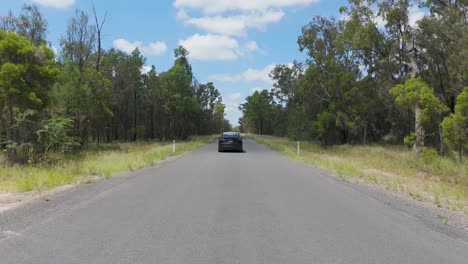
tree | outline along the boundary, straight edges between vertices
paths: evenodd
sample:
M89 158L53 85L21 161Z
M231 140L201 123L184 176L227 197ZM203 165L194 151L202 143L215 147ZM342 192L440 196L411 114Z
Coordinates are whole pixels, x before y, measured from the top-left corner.
M31 41L34 46L39 46L45 43L47 27L47 22L42 15L36 5L28 5L24 4L22 8L22 13L17 17L10 11L7 16L2 16L0 20L0 28L5 31L10 32L15 32L27 38Z
M162 85L166 87L170 95L169 99L170 123L169 125L172 137L186 138L190 134L195 131L197 127L195 123L200 107L194 95L193 75L191 66L187 58L188 52L181 46L173 51L176 59L173 66L166 72L161 74L161 79Z
M7 32L15 32L18 30L19 20L13 13L11 10L8 13L8 15L2 16L0 18L0 29Z
M57 113L70 117L73 122L74 128L72 134L85 142L84 135L86 135L85 131L88 118L88 112L91 105L90 97L91 93L89 86L81 82L82 78L77 66L73 64L70 60L66 60L58 77L58 80L53 90L52 96Z
M466 10L466 1L435 1L432 0L424 2L424 6L428 8L430 13L418 22L419 29L417 31L417 42L425 49L421 54L421 59L423 66L428 69L421 73L422 77L433 87L436 95L454 112L455 103L455 99L461 92L466 84L466 78L464 76L468 67L468 26Z
M421 52L419 44L417 43L415 31L410 25L409 18L409 10L418 3L412 0L393 0L381 3L379 11L386 20L386 26L390 33L394 35L401 45L399 61L400 61L401 67L403 67L402 74L407 75L414 80L420 77L421 74L419 56ZM416 141L413 150L418 153L420 153L424 145L425 129L419 120L423 110L420 107L419 103L413 103L415 118L415 129ZM420 83L418 84L414 81L410 81L413 85L425 87L425 84Z
M100 22L99 22L94 5L94 2L93 4L93 12L95 20L96 37L97 43L96 62L96 71L99 72L99 67L101 62L102 56L102 31L104 24L106 20L107 14L107 10L102 21Z
M261 135L267 133L271 134L272 114L276 104L273 99L273 95L266 90L262 90L261 92L255 91L252 95L247 97L245 103L241 104L239 108L243 113L244 118L246 122L249 122L254 129L255 132Z
M455 108L455 112L445 118L444 119L441 125L443 130L443 139L445 144L452 148L457 149L460 162L462 159L463 153L463 149L468 142L468 87L465 87L464 89L457 98Z
M43 17L36 5L24 5L22 8L22 13L20 14L19 21L20 23L18 27L18 33L22 35L27 37L35 46L39 46L45 43L47 28L47 21Z
M350 143L361 137L361 142L366 143L368 130L375 127L374 123L378 120L375 116L381 112L380 105L371 103L379 99L374 87L368 85L370 77L364 78L359 66L363 59L359 52L354 52L353 43L346 36L345 24L321 17L315 17L312 22L302 28L302 35L297 39L301 51L306 51L308 56L307 63L307 71L299 78L297 91L298 99L302 107L295 110L296 115L301 114L303 122L293 122L300 125L309 124L305 127L300 129L304 131L310 130L306 134L319 136L324 144ZM328 125L334 117L334 126ZM328 134L325 141L325 131L326 127Z
M298 83L303 74L303 65L295 61L292 66L290 65L277 65L269 75L274 82L273 87L273 92L275 96L281 103L285 103L286 105L295 103L295 98L297 91Z
M102 31L107 13L100 22L93 6L95 25L90 22L87 12L77 10L67 25L67 32L61 39L62 52L58 63L55 59L53 52L46 45L46 36L47 22L36 6L25 5L18 17L11 12L6 16L0 18L0 149L9 151L12 157L19 153L23 156L34 157L33 161L50 151L64 151L75 146L78 142L82 145L94 143L118 141L178 138L185 139L194 134L206 134L217 133L224 129L230 129L230 124L225 118L225 108L220 93L212 83L201 84L196 81L188 58L189 54L186 49L180 46L174 50L175 62L167 72L157 73L154 65L149 72L144 72L146 59L137 48L129 54L114 49L104 50L101 45Z
M225 113L224 114L225 105L221 102L223 101L219 91L216 88L212 82L205 84L195 84L195 96L200 106L201 110L199 118L199 127L198 132L202 134L216 134L221 132L223 125Z
M20 138L18 127L15 127L15 118L21 114L29 110L34 110L39 112L47 107L49 102L49 93L58 73L58 68L54 60L54 53L44 44L38 47L34 46L28 39L15 33L0 31L0 119L0 136L12 141L19 142L32 139Z
M78 68L81 74L84 72L86 64L90 58L92 54L94 48L96 36L96 28L89 24L89 18L88 14L83 11L77 9L75 12L75 16L70 20L68 24L66 36L62 37L61 42L63 56L71 60Z
M424 127L428 125L431 122L435 115L440 115L448 110L446 106L444 105L434 96L433 91L425 82L418 78L410 78L403 84L398 85L392 88L390 92L395 98L397 104L401 106L413 109L415 117L415 133L416 137L413 149L416 153L420 153L424 144Z

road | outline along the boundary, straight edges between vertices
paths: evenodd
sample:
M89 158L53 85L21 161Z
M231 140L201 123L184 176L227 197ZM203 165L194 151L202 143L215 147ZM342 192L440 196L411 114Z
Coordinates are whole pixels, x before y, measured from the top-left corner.
M468 243L463 239L430 224L430 220L421 220L419 210L403 203L377 198L331 176L327 176L311 167L301 164L248 140L245 144L246 153L217 153L216 143L212 143L156 168L149 168L89 185L82 185L20 209L0 214L0 263L66 264L71 263L127 263L228 264L243 263L247 264L340 263L401 263L468 263Z

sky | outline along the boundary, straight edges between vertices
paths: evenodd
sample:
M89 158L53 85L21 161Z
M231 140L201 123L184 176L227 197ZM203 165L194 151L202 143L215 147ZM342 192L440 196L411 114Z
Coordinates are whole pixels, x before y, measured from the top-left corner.
M304 60L306 56L298 51L297 39L301 32L301 27L309 23L314 16L339 17L339 7L347 4L347 0L152 0L113 1L107 0L93 0L97 13L101 19L107 11L107 17L103 30L103 48L108 49L112 47L130 53L136 46L146 56L146 67L154 65L158 72L166 71L172 66L174 59L173 50L181 44L190 52L189 57L195 76L200 83L213 82L220 92L226 105L226 117L233 125L237 125L241 113L237 108L253 91L272 88L272 82L268 75L276 64L288 64L295 60ZM47 39L54 49L60 50L60 39L66 32L67 23L77 8L92 13L92 0L0 0L0 15L6 15L10 10L17 15L23 4L37 4L48 22Z

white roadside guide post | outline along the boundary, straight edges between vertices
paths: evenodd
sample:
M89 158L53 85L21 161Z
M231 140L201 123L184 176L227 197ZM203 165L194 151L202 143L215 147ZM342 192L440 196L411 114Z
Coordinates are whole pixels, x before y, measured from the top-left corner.
M176 142L177 141L173 140L173 153L177 152L176 151Z
M297 155L300 156L300 141L297 141Z

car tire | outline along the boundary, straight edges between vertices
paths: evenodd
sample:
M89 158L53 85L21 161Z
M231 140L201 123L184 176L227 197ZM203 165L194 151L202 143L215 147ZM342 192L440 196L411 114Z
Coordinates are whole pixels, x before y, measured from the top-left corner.
M222 149L218 148L218 152L223 152Z

